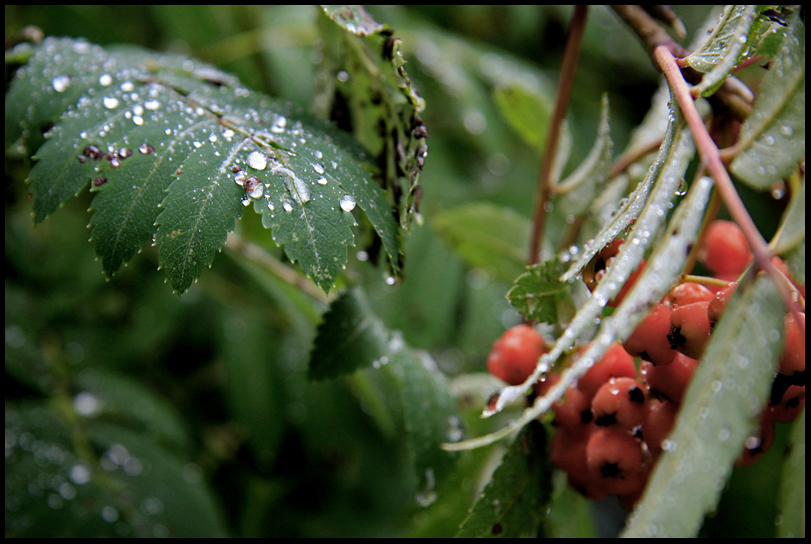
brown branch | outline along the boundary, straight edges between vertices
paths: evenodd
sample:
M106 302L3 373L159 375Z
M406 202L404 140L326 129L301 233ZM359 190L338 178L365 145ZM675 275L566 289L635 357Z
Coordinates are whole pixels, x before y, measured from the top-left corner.
M539 260L546 218L546 204L549 200L550 194L550 180L553 163L557 148L561 124L565 116L572 87L585 25L588 6L579 4L575 9L567 40L553 114L551 119L539 176L535 205L533 227L529 251L528 265L536 264Z

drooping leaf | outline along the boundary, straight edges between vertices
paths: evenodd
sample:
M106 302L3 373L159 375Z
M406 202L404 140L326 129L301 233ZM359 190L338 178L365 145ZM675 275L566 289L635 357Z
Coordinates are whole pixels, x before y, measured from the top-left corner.
M469 203L438 212L431 219L431 223L443 239L456 250L469 265L495 271L496 278L508 284L517 276L524 272L531 225L529 220L508 208L500 207L487 203Z
M389 331L371 310L360 291L351 289L334 302L318 329L315 345L310 357L309 378L314 379L332 378L356 372L352 377L356 390L367 409L386 435L391 435L398 430L403 433L411 456L418 484L416 500L424 507L435 499L435 486L452 469L453 457L439 448L439 444L454 439L461 421L457 412L456 400L447 380L427 353L410 348L399 333Z
M696 537L706 514L714 508L735 461L739 457L745 441L756 427L755 418L766 402L775 370L775 363L782 348L783 305L772 281L767 277L760 277L742 295L733 300L713 332L712 338L697 368L680 409L674 429L663 444L665 450L655 467L643 497L630 519L624 536Z
M805 66L804 27L797 17L786 34L780 53L773 63L764 81L752 111L741 130L741 137L738 147L741 151L729 167L734 175L755 189L764 190L793 171L805 153Z
M551 466L547 455L546 432L541 422L535 421L525 427L510 446L488 484L467 517L462 523L456 537L538 537L547 504L551 497Z
M524 316L542 323L559 324L564 324L570 321L575 312L576 308L567 288L567 283L559 281L560 276L564 269L565 264L555 259L531 267L515 281L515 285L507 292L507 297L516 310Z
M106 275L110 276L149 242L162 245L159 260L176 291L182 294L210 265L245 206L253 202L266 227L272 228L274 241L326 292L347 262L347 247L354 244L352 209L357 205L365 213L392 263L400 263L400 235L386 195L364 167L364 152L336 130L305 115L302 111L242 87L237 79L203 63L128 47L110 52L81 40L47 38L33 53L27 65L20 69L6 98L6 133L25 146L36 146L40 132L48 130L47 139L37 152L30 178L37 223L91 182L91 190L98 193L93 200L92 235Z

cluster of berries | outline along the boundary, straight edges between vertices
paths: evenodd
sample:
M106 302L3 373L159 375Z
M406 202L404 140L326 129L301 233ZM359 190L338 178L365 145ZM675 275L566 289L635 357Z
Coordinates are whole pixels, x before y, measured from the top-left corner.
M738 278L752 258L743 235L734 223L717 221L710 225L700 255L702 262L715 276L730 283L715 292L699 283L685 282L674 287L623 344L616 343L553 406L555 433L551 445L551 459L556 466L566 472L570 484L589 498L598 499L610 494L618 495L629 508L640 497L650 472L667 443L666 438L673 427L679 406L715 325L738 284L733 280ZM761 413L761 434L748 440L738 465L752 464L769 448L774 435L774 423L791 421L798 416L804 405L805 340L800 326L790 313L785 318L785 348L768 407ZM494 344L487 362L490 373L512 385L520 384L532 373L539 357L547 351L543 339L530 325L518 325L505 332ZM623 241L615 240L594 257L582 276L592 291L610 262L617 254ZM559 379L559 374L550 374L536 384L535 393L543 396ZM609 305L618 304L635 279L636 274ZM784 264L777 259L776 264L786 273ZM633 357L641 359L638 370ZM804 297L804 286L797 286Z

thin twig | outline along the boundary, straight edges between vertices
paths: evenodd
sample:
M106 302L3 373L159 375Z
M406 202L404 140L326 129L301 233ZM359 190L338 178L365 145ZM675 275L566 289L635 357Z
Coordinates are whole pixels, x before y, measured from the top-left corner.
M540 251L543 238L546 215L546 204L550 196L550 178L557 149L560 127L565 116L572 87L585 25L588 6L579 4L575 9L570 27L565 49L559 84L557 89L555 106L549 127L538 183L535 205L533 227L529 251L528 265L539 263Z

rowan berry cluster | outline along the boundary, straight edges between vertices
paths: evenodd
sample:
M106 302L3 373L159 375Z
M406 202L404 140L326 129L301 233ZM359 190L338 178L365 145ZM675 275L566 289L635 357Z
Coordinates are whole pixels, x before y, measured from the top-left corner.
M722 288L712 289L698 283L686 282L675 286L623 344L616 343L553 405L555 433L551 443L551 462L567 473L569 484L590 498L598 499L610 494L618 495L626 506L631 506L641 495L654 464L668 444L667 437L674 425L680 404L713 330L738 284L736 280L753 259L746 241L736 224L725 221L715 221L709 227L698 258L715 277L729 282ZM785 347L774 382L769 403L760 416L760 434L749 438L738 462L739 466L753 463L769 448L774 436L774 422L792 422L803 409L805 396L805 361L804 312L802 328L789 312L785 319ZM513 385L521 384L532 373L539 358L546 350L542 337L529 325L519 325L507 331L495 343L488 359L488 369L492 374ZM584 270L583 280L592 291L598 284L605 269L619 251L623 240L615 240L601 251ZM558 374L550 374L536 384L535 392L541 396L560 379ZM638 275L638 270L610 304L618 304ZM792 282L783 262L775 257L775 263ZM804 286L795 285L804 299Z

